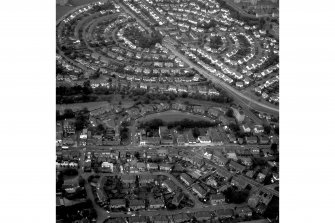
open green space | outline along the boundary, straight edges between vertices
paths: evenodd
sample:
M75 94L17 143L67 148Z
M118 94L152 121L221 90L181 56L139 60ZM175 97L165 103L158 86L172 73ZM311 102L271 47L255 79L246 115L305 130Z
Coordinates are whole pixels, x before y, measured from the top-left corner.
M212 121L210 118L202 116L189 113L185 112L182 112L174 110L168 110L170 111L166 111L158 113L148 115L142 118L138 119L138 121L142 122L146 122L155 119L160 119L166 122L180 121L184 119L189 119L195 121L202 121L200 120L208 121Z

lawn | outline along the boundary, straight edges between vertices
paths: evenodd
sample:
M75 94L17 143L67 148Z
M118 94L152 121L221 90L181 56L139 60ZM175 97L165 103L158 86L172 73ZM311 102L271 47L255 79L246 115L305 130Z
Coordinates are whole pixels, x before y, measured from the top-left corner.
M170 111L167 111L159 113L151 114L140 119L137 121L148 121L152 119L160 119L166 122L180 121L187 118L188 119L196 121L204 120L207 121L212 121L211 119L199 115L195 115L190 113L177 111L173 110L168 110Z
M64 6L56 5L56 19L58 19L72 9L78 6L91 3L93 2L97 2L99 0L70 0L69 3L70 4L74 6Z

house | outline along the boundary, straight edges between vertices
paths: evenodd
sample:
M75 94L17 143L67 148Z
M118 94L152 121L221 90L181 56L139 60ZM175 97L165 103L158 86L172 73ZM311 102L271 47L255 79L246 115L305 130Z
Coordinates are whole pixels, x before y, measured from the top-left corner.
M240 161L241 159L242 164L249 167L252 166L252 161L250 157L239 157Z
M221 169L217 169L216 174L221 177L224 178L224 179L226 182L230 180L233 175L232 173L231 173L227 170L223 168L219 168Z
M237 171L238 172L242 173L246 168L246 167L234 161L231 161L228 166L233 169Z
M121 180L124 184L129 185L135 183L136 177L135 175L123 174L121 176Z
M250 208L246 206L247 207L237 207L235 211L236 215L238 215L240 217L248 217L246 216L251 217L252 215L252 210Z
M137 169L142 172L145 171L146 171L146 164L142 162L138 162L137 165Z
M146 89L148 88L147 84L143 83L140 83L140 89L148 90Z
M220 219L224 219L231 218L234 216L234 212L233 209L220 209L215 211L216 216Z
M268 144L269 142L269 138L265 136L261 136L263 137L259 137L259 143L262 144Z
M186 141L185 137L183 136L185 135L181 135L181 134L177 136L177 144L181 146L184 145L185 145Z
M173 182L172 180L166 180L162 183L162 187L167 189L170 193L177 190L178 188Z
M154 163L147 163L147 168L149 171L152 170L158 170L158 164Z
M198 211L200 212L195 212L194 216L197 220L201 222L206 221L210 221L211 217L212 219L211 212L209 211Z
M208 94L212 96L215 95L215 96L219 96L221 94L215 89L211 88L210 90L209 88Z
M214 150L214 152L212 156L212 161L213 161L219 165L225 165L227 164L229 160L225 157L223 155L220 151Z
M157 153L159 157L166 157L168 154L169 156L169 154L168 150L164 148L159 148L161 149L157 149Z
M209 110L208 108L208 114L212 116L217 117L219 116L220 112L219 110L214 108L210 108Z
M149 208L151 209L155 209L164 208L165 204L162 198L159 198L155 199L149 199Z
M168 171L168 172L172 170L172 165L164 163L162 164L160 164L159 167L161 171Z
M112 173L113 171L113 165L114 167L113 163L106 162L102 162L101 167L103 168L107 168L111 170Z
M234 176L231 181L231 185L235 186L241 189L245 189L248 185L248 181L247 183L241 176Z
M212 194L210 197L210 202L212 205L216 205L225 203L225 196L222 194Z
M141 134L140 139L140 144L141 146L148 145L159 145L160 143L160 137L150 137L142 136Z
M199 136L198 139L199 142L202 143L211 143L211 139L207 136Z
M204 198L205 197L207 192L198 184L196 184L192 186L192 190L201 198Z
M133 210L137 210L144 209L145 207L145 201L143 200L139 200L131 199L129 202L129 208Z
M250 151L252 155L259 155L260 153L260 149L255 147L254 148L250 148Z
M180 176L180 179L188 186L189 186L194 182L192 178L188 175L184 173L183 172Z
M129 223L146 223L148 222L147 217L143 216L131 216L133 217L129 217Z
M248 203L249 207L253 208L257 208L255 207L259 204L260 200L260 197L256 194L251 195L248 199Z
M145 184L151 183L155 181L155 177L152 175L140 175L139 178L139 184L142 186L147 185Z
M205 114L205 108L201 106L193 106L193 111L194 113L203 114L201 115Z
M257 144L257 137L256 136L252 136L250 137L245 137L245 140L247 144Z
M249 170L246 174L247 177L252 178L254 177L255 173L253 170Z
M266 175L262 173L258 173L257 178L256 176L256 181L260 183L262 183L264 180L266 176Z
M188 215L184 213L179 213L181 214L176 214L172 216L174 223L178 223L185 222L190 220L190 216L189 218Z
M124 207L125 209L126 205L126 201L123 199L111 199L109 203L109 208L112 209L120 208Z
M248 133L251 132L251 129L249 125L245 124L243 124L242 126L241 124L241 129L242 129L244 133Z
M264 131L264 127L261 125L255 125L253 129L253 132L256 134L263 133Z
M153 223L169 223L169 218L165 215L156 215L152 217L153 221Z
M177 192L175 196L174 196L172 200L172 204L176 206L179 206L180 202L183 200L184 196L185 195L181 192Z
M244 85L244 83L242 82L236 82L236 87L242 88Z
M233 114L235 118L239 123L243 121L245 119L245 115L243 111L241 110L240 112L238 109L234 108L232 108L233 112Z

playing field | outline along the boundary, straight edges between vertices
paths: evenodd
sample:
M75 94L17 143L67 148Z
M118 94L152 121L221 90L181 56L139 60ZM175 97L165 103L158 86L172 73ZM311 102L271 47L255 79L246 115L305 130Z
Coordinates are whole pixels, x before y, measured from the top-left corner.
M162 112L148 115L142 118L138 119L138 121L148 121L154 119L160 119L166 122L181 121L179 120L188 119L195 121L205 120L206 121L212 121L210 118L198 115L195 115L190 113L177 111L173 110L169 110L169 111Z

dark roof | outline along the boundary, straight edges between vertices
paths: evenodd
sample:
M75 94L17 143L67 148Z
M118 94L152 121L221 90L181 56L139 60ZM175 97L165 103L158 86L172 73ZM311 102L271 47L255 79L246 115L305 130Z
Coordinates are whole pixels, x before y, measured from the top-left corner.
M234 161L231 161L229 164L229 166L233 168L238 171L243 172L244 171L246 167Z

